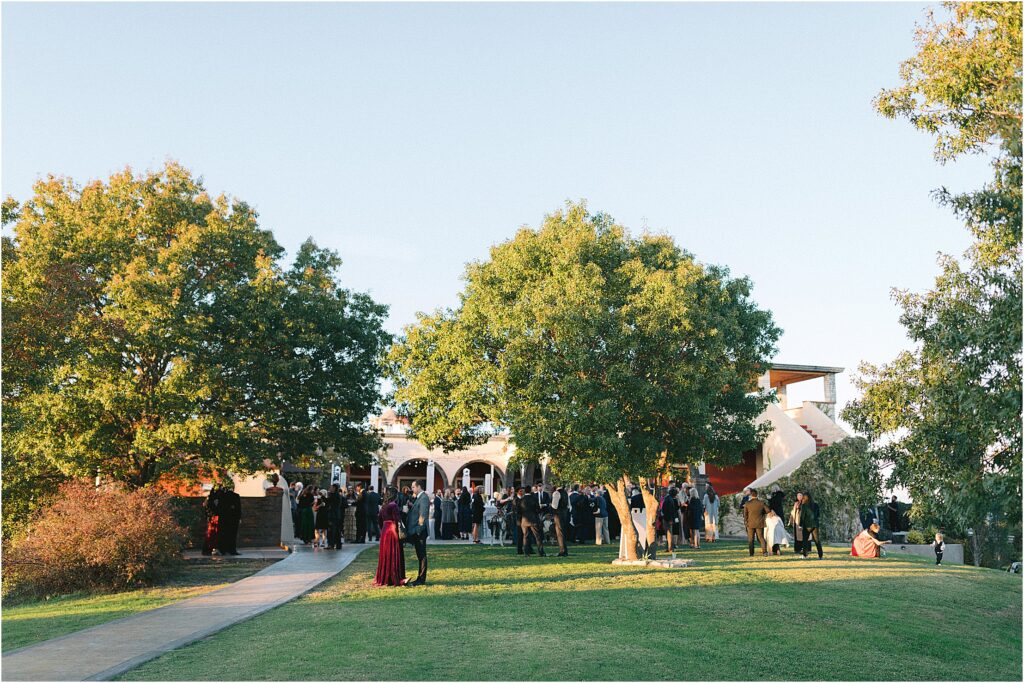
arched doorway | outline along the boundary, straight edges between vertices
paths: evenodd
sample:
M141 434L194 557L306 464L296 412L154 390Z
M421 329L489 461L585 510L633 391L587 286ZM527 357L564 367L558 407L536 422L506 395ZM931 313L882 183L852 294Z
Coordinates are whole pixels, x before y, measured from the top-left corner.
M511 478L515 487L524 486L531 486L535 483L540 483L543 479L543 469L539 463L531 463L524 466L516 467L510 466Z
M401 490L403 486L411 485L414 480L422 482L426 479L427 471L427 461L420 459L414 459L405 462L397 468L391 480L393 484ZM434 466L434 481L430 490L445 489L447 478L444 472L435 461Z

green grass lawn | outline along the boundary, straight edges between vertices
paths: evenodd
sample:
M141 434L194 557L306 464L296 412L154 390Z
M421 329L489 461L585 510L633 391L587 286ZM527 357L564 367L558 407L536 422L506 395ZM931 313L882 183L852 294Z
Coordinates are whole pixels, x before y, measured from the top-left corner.
M5 652L119 618L211 591L238 580L270 565L272 561L256 560L231 561L203 560L190 560L183 563L182 568L160 584L150 588L106 594L77 594L45 600L20 602L15 604L5 600L2 610L2 648Z
M373 588L376 549L366 551L340 575L304 597L128 672L124 680L653 680L666 679L1021 680L1021 577L964 566L938 569L922 557L859 561L842 549L827 549L825 561L750 557L739 543L722 543L702 551L686 551L700 566L677 571L613 567L612 547L573 548L571 558L521 558L509 549L452 545L430 547L430 582L426 588Z

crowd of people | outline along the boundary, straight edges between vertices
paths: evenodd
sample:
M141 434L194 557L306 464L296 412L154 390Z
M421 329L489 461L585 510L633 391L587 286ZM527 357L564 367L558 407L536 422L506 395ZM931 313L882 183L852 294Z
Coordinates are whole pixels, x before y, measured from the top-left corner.
M820 538L819 521L821 513L818 504L814 502L809 492L796 491L794 503L787 515L784 509L784 493L776 486L766 502L760 498L758 490L751 488L744 489L740 505L746 531L750 556L755 555L755 542L760 546L762 555L767 556L769 547L772 555L781 555L783 546L789 546L789 537L786 531L787 521L792 532L794 552L804 559L808 558L812 550L812 540L819 559L823 559L823 551Z
M379 540L381 533L378 515L382 500L372 486L366 488L360 483L343 489L336 483L325 489L313 484L305 485L301 482L293 482L288 489L291 508L294 536L306 544L318 549L323 548L341 549L344 542L357 543Z
M426 540L432 525L434 539L480 542L488 506L496 509L489 517L493 536L514 543L517 554L546 556L545 544L557 547L557 557L568 557L570 545L606 544L621 537L621 524L609 491L599 484L546 485L538 483L528 487L510 487L494 492L492 500L486 501L482 486L461 486L425 493L417 481L411 486L387 487L383 499L370 487L364 488L361 483L343 490L336 484L325 490L296 483L289 487L296 537L316 548L341 548L344 542L363 543L376 540L382 545L377 580L380 585L420 585L426 581ZM818 559L824 559L820 530L821 509L808 491L796 491L794 504L786 510L785 495L776 485L765 499L753 488L744 489L739 509L746 531L749 556L753 556L758 545L763 556L782 554L782 549L791 545L798 556L806 560L815 550ZM710 482L702 493L689 482L671 482L665 489L647 491L657 502L655 533L660 546L673 553L685 546L698 551L702 543L718 542L720 498ZM641 552L647 552L645 535L647 507L644 492L635 486L626 493ZM862 558L878 557L887 541L879 540L877 519L852 541L851 554ZM405 580L403 543L414 544L422 569L412 582ZM940 535L935 542L937 563L941 563L943 543ZM213 505L228 505L215 498Z
M377 585L424 585L427 572L426 541L432 524L435 539L479 542L487 508L493 506L491 534L514 543L517 554L546 556L545 544L557 546L559 558L568 556L569 545L606 544L621 537L621 523L608 489L598 484L512 486L495 492L491 501L485 501L483 486L460 486L437 491L430 497L418 481L404 487L387 486L383 497L361 483L343 489L336 483L325 489L295 481L288 489L296 538L317 549L341 549L344 543L380 542ZM795 553L806 560L814 549L823 560L819 525L821 510L808 491L796 491L794 504L785 511L785 494L775 485L766 501L755 488L744 488L740 506L751 557L759 544L763 556L782 554L782 548L790 545L790 532ZM656 539L670 553L684 546L699 550L702 542L717 543L720 497L709 482L702 495L691 482L672 482L664 489L647 491L656 501ZM241 498L228 487L219 486L213 489L205 504L208 523L203 553L237 554L236 543ZM851 555L867 558L879 557L888 542L879 539L877 518L851 541ZM646 552L646 495L638 486L627 491L627 501L642 551ZM414 545L419 565L418 576L411 581L405 579L404 544ZM945 547L941 533L935 536L936 564L940 564Z

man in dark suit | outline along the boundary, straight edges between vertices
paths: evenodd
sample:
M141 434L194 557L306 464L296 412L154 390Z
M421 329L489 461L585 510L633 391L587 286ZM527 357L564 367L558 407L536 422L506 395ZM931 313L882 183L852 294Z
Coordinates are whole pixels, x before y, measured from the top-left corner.
M345 511L348 505L347 499L340 494L340 485L336 483L331 485L327 499L328 519L328 547L340 550L343 544L342 537L342 529Z
M364 495L367 532L370 541L380 541L380 534L378 520L378 515L380 504L380 498L379 494L375 492L374 487L370 486Z
M568 532L569 507L568 494L563 485L559 484L552 497L551 506L554 512L554 525L559 548L558 556L563 557L568 556L567 549L566 540Z
M578 501L581 495L579 491L579 483L572 485L568 498L569 516L569 539L574 543L579 543L579 538L580 530L578 526L578 512L577 514Z
M611 495L607 487L603 493L607 509L609 513L608 524L609 535L611 540L618 540L621 532L621 521L619 517L617 509L614 505Z
M540 557L546 555L543 544L539 497L536 492L529 495L524 495L522 499L522 520L521 524L523 535L526 540L525 553L528 557L534 553L530 541L531 534L537 543Z
M366 497L362 483L356 483L355 515L356 519L356 534L355 543L365 543L366 539L366 524L367 520L366 511Z
M749 492L749 500L741 507L747 532L750 556L754 556L754 538L758 539L762 548L762 556L768 556L764 531L766 514L768 510L767 506L758 497L757 490L752 488Z
M241 497L233 489L233 484L229 483L222 487L220 526L218 536L218 549L221 554L236 555L240 554L237 550L237 538L241 514Z
M419 565L419 571L416 579L406 584L408 586L420 586L426 584L427 574L427 561L426 544L428 532L430 501L420 481L416 480L412 485L412 501L408 516L407 535L406 541L413 544Z
M575 496L573 500L572 516L575 533L575 541L579 544L585 544L589 536L589 532L593 532L594 528L593 521L593 514L589 497L586 491L582 492L579 491L579 485L575 484L573 488Z
M515 496L511 502L513 513L513 520L515 527L515 538L517 549L517 554L522 555L524 551L522 524L522 514L524 491L523 487L519 486L515 491Z
M896 496L892 496L891 502L887 503L886 508L889 526L891 532L901 532L901 518L898 501Z

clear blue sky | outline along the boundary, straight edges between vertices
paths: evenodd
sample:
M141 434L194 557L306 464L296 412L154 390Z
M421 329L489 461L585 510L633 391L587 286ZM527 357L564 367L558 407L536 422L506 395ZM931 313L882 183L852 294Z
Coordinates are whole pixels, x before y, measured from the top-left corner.
M390 327L397 332L417 311L455 304L464 264L571 199L583 198L630 228L666 232L704 261L724 264L754 280L756 297L784 329L778 361L846 366L838 386L842 403L854 396L848 378L860 361L885 362L907 345L888 288L923 289L933 281L937 251L960 253L969 242L965 229L929 196L933 188L978 188L989 174L981 158L941 167L932 160L932 140L903 122L885 120L872 111L871 100L881 87L897 84L899 62L913 53L913 24L923 17L924 4L220 4L3 4L2 194L26 199L34 180L51 172L86 182L123 168L152 169L173 157L204 177L208 190L236 195L257 207L262 221L291 252L307 236L342 253L344 285L370 293L391 307Z

